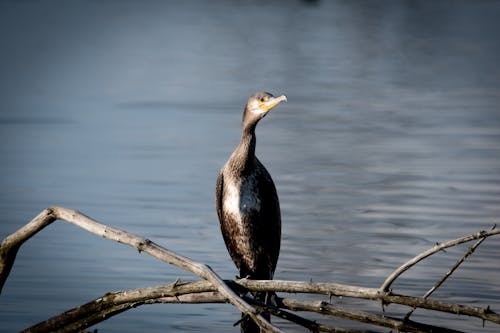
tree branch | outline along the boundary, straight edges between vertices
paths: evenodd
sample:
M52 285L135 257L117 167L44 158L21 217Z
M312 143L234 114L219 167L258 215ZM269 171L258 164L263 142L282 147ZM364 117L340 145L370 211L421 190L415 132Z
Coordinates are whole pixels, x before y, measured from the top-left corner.
M9 275L18 251L22 244L38 232L57 219L52 214L52 210L49 208L44 210L31 221L13 234L5 238L0 245L0 293L1 293L3 286Z
M27 225L5 239L2 243L0 251L0 277L4 280L0 280L0 286L2 286L6 279L15 259L17 252L21 245L32 236L57 219L71 223L87 231L108 239L131 246L160 260L184 269L191 272L204 279L212 283L222 295L228 299L230 303L249 316L262 328L271 332L282 332L278 328L269 323L266 319L259 315L255 309L241 298L229 288L219 276L207 265L196 262L186 257L169 250L149 240L121 230L100 223L77 211L61 207L54 206L43 211Z
M446 281L461 264L465 261L467 257L471 255L476 249L486 238L481 238L472 246L468 248L467 252L463 255L445 275L431 288L423 295L423 298L426 299ZM405 316L405 320L408 320L413 313L417 307L413 307ZM493 226L491 230L494 230L496 226Z
M191 304L206 303L227 303L228 299L222 296L212 284L206 281L186 282L177 281L170 284L154 287L142 288L118 292L109 293L83 305L67 311L26 329L22 332L76 332L124 311L144 304L167 303L187 303ZM357 311L343 309L323 301L307 301L286 298L278 300L281 308L296 311L305 311L334 316L389 328L404 332L428 333L437 331L458 333L457 331L435 326ZM320 324L275 307L263 304L249 298L244 298L247 302L255 306L261 311L267 312L305 327L314 332L347 332L352 333L361 331L344 329ZM281 284L287 284L283 280ZM291 285L297 285L294 281ZM263 291L257 288L253 289Z
M452 333L461 333L460 331L452 330L446 328L419 323L408 320L402 320L381 315L377 315L365 312L342 309L324 301L308 301L289 299L283 299L282 301L285 308L296 311L309 311L343 318L366 323L390 328L400 332L427 333L435 332Z
M393 272L389 276L380 287L380 291L387 292L392 284L400 275L413 266L422 260L426 258L435 253L447 248L478 239L485 238L495 235L500 234L500 229L494 229L487 231L480 231L471 235L459 238L442 243L437 244L431 248L409 260Z
M474 307L457 304L448 303L440 301L427 299L419 297L406 296L390 292L382 292L376 288L369 288L338 284L334 283L310 282L296 281L270 280L256 280L241 279L233 281L251 291L269 291L293 293L305 293L322 294L330 296L350 297L373 300L378 300L385 304L392 303L455 314L465 315L480 318L484 320L500 324L500 315L487 308ZM230 286L230 282L227 282Z
M118 292L108 293L94 300L82 305L64 312L26 329L22 332L77 332L93 325L101 321L105 318L111 317L126 310L143 304L150 303L154 300L179 299L179 295L184 298L187 303L189 296L208 293L213 294L217 290L212 284L205 281L182 283L177 281L170 284L154 287L142 288ZM225 302L228 302L227 298L222 297L217 292L217 296Z

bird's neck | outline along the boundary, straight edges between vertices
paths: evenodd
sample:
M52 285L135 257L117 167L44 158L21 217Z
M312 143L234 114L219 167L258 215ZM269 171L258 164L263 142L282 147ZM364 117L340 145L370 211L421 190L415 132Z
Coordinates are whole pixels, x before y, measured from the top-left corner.
M255 128L255 124L250 126L244 126L243 128L241 140L238 146L234 152L232 158L231 158L233 170L240 174L245 174L251 171L255 164L255 151L256 143Z

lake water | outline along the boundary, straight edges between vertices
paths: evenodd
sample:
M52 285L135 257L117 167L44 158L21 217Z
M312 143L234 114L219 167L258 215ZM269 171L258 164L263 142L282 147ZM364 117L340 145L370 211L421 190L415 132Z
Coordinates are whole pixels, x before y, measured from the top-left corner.
M289 102L277 108L259 124L257 154L273 176L280 196L283 225L282 249L275 277L280 279L324 281L378 287L394 268L436 243L489 228L500 221L500 1L356 1L193 1L173 2L151 1L0 1L0 176L0 239L15 231L46 207L56 204L76 209L104 223L142 235L170 249L212 266L225 279L238 274L224 247L214 208L215 176L239 141L241 113L248 96L261 89L288 96ZM168 283L177 279L194 280L195 276L126 247L94 236L65 223L54 223L23 246L0 298L0 332L14 332L108 292ZM131 310L93 327L101 332L239 332L232 325L240 316L230 305L153 305ZM500 237L487 239L433 298L500 310ZM466 250L468 244L431 258L405 274L393 287L396 292L422 296ZM439 316L419 310L412 319L472 332L498 332L499 326L466 317ZM379 312L378 305L345 299L332 301L352 309ZM363 329L364 325L303 314L321 322ZM301 331L277 319L276 324L289 331ZM388 306L387 314L405 313L398 306Z

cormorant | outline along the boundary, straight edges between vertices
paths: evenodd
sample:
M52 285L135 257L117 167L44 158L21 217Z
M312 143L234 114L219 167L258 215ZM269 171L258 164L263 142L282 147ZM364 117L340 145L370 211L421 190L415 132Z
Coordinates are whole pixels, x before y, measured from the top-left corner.
M255 129L258 122L273 108L287 99L284 95L276 97L266 92L259 92L249 98L243 113L241 141L219 173L216 184L216 209L224 241L231 257L238 269L240 278L261 279L272 279L276 268L280 249L281 231L281 219L279 201L274 183L269 173L255 155L256 140ZM250 320L243 320L241 324L242 332L259 331L255 323ZM258 301L269 303L269 296L264 292L254 294Z

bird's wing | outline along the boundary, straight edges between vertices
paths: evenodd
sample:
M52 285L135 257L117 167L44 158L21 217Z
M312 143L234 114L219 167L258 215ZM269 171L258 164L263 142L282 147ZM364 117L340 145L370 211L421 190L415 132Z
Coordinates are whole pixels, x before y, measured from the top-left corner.
M222 170L221 170L218 175L216 182L216 198L215 196L216 209L217 213L220 223L222 223L223 215L222 210L223 190L224 182Z
M261 183L261 188L265 188L267 190L260 192L262 205L259 215L255 217L255 228L256 236L260 241L262 248L261 254L263 257L259 261L265 262L270 271L265 271L258 274L262 274L269 273L269 276L262 275L262 278L272 278L274 272L276 267L280 251L281 233L281 217L279 201L275 185L270 175L263 165L259 162L258 171L260 175L259 179Z

